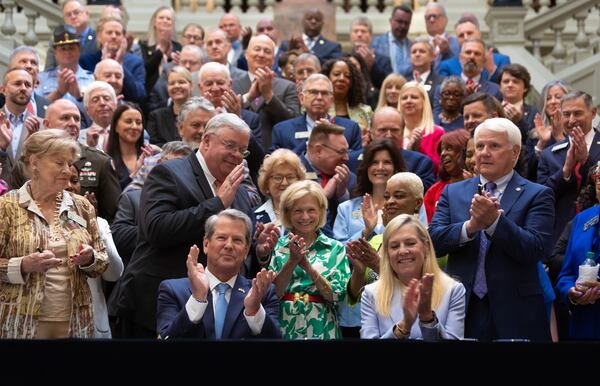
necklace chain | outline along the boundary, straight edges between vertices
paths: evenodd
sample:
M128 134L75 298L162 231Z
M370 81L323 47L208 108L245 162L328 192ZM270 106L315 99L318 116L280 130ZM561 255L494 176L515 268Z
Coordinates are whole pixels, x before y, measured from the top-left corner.
M60 211L62 200L62 191L57 194L55 200L55 206L54 221L50 224L49 233L49 237L50 241L57 242L63 239L63 234L60 221ZM33 200L36 204L39 210L42 211L42 208L38 201L34 198L30 186L30 194Z

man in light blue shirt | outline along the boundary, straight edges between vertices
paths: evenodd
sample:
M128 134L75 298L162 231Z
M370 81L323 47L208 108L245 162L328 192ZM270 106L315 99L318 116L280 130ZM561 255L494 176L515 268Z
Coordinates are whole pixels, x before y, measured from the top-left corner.
M374 38L371 45L377 55L384 55L390 58L392 65L393 71L406 77L410 76L412 69L410 62L410 50L411 42L407 37L412 18L412 11L408 6L401 5L394 7L390 21L390 30L384 34Z

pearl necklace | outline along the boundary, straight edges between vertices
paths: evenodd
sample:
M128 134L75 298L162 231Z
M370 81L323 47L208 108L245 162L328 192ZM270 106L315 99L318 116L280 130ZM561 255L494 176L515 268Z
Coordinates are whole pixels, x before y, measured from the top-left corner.
M64 236L62 230L60 220L60 211L62 200L62 191L57 194L55 200L55 208L54 219L49 229L49 240L54 242L58 242L62 240ZM40 211L41 213L42 208L38 201L34 198L30 186L29 187L29 192L31 197Z

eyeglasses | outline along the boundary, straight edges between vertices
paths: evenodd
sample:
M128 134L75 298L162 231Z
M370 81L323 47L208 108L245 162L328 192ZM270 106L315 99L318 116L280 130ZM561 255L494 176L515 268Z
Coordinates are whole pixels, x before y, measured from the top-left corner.
M76 9L72 11L64 14L66 15L64 16L68 17L72 17L80 15L80 14L84 11L80 9Z
M286 176L280 175L273 175L269 177L275 182L279 184L281 184L282 183L284 179L286 179L288 183L293 183L299 180L299 178L295 175L290 175Z
M399 133L400 133L401 129L399 128L378 128L375 130L378 134L382 135L388 132L390 132L391 135L395 135Z
M431 19L436 20L443 16L440 14L428 14L430 15L425 15L425 20L427 20Z
M464 96L463 93L458 91L454 92L447 91L443 91L442 93L441 91L441 96L448 98L454 97L455 98L461 98Z
M309 90L304 90L304 92L313 97L316 97L320 95L323 97L327 97L331 95L332 94L330 91L326 90L322 90L308 89Z
M246 148L237 147L234 143L221 139L220 137L215 134L213 135L219 139L219 140L227 150L231 152L235 152L239 154L244 158L246 158L250 155L250 151Z
M344 156L348 155L349 151L349 149L341 150L335 148L329 145L322 143L321 145L333 151L339 155L340 156Z
M202 40L202 37L198 35L194 35L186 34L182 37L188 40Z

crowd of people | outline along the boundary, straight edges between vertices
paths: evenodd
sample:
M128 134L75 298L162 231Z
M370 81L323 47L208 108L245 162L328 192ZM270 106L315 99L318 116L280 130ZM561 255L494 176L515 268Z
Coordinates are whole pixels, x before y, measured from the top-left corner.
M413 12L403 4L392 9L389 32L374 37L368 17L357 17L350 25L351 52L343 52L340 44L321 36L325 16L319 9L309 8L302 17L303 34L282 42L273 19L258 20L254 33L232 13L222 15L218 28L205 30L200 24L188 24L177 40L174 9L163 5L153 13L146 37L136 42L126 31L127 15L123 8L107 6L93 29L85 6L78 0L66 0L62 6L64 24L55 29L43 72L37 52L26 45L14 48L0 90L6 99L0 117L0 338L318 339L525 340L529 341L590 340L600 339L600 286L596 277L579 278L582 264L600 255L600 134L592 124L597 112L591 96L556 79L544 86L540 108L528 103L532 74L483 41L476 16L464 13L449 34L444 6L434 2L425 7L426 36L408 39Z

